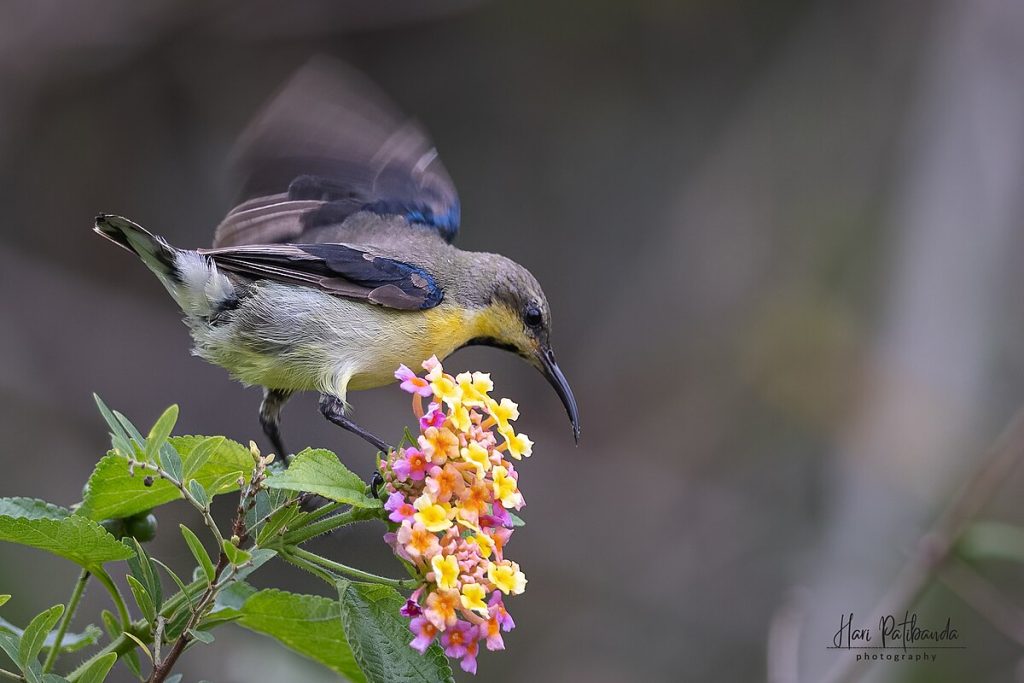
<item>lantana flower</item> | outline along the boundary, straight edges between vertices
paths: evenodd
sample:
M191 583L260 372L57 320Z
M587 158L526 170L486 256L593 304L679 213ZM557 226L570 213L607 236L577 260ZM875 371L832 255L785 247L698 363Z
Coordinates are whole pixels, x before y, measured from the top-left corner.
M518 405L507 398L492 399L493 383L488 374L478 372L449 375L434 356L423 363L424 376L419 376L403 365L395 372L403 390L412 394L412 406L420 430L411 446L393 451L379 464L384 483L381 494L390 527L385 539L397 554L419 577L420 583L400 612L410 620L411 647L423 654L436 641L448 656L460 660L461 669L475 674L481 642L491 651L505 649L502 633L515 628L503 602L505 596L522 594L528 581L518 564L504 555L513 530L511 510L519 510L525 503L518 486L519 475L512 461L531 455L533 443L525 434L515 432L511 424L519 417Z

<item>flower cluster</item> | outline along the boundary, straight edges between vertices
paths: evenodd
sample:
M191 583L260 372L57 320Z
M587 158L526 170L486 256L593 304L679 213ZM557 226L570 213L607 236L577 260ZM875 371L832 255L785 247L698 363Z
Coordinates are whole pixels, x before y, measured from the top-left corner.
M524 504L513 462L531 454L532 443L526 435L516 433L510 423L518 418L518 406L508 399L494 400L489 394L493 388L489 375L480 372L447 375L435 356L422 364L426 374L421 378L403 364L395 374L403 389L413 395L413 410L420 423L416 444L391 452L381 465L388 518L393 524L385 539L399 557L414 568L423 581L401 611L411 619L412 647L423 653L437 639L449 657L460 659L462 669L475 674L481 640L489 650L505 649L501 633L511 630L515 624L503 605L504 596L523 593L527 581L518 564L505 557L504 550L513 531L512 509L519 510Z

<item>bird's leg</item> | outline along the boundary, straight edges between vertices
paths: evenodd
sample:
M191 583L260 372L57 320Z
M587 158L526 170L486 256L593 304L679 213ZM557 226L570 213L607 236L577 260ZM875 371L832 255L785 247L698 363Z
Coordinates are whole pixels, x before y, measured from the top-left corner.
M344 413L344 402L338 397L328 394L321 394L319 405L321 412L329 421L358 436L373 445L379 450L386 453L394 449L378 437L367 431L348 418Z
M287 462L287 453L280 434L280 413L285 402L289 399L293 392L284 390L264 388L264 397L260 407L260 422L264 432L273 447L278 458L283 462Z

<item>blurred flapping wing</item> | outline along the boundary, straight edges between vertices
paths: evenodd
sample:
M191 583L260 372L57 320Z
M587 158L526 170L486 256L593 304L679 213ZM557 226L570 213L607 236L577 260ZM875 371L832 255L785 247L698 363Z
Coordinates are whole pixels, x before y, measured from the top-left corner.
M404 117L365 77L337 63L317 59L301 69L268 104L240 138L235 163L243 182L240 202L217 227L214 247L229 247L250 244L345 242L344 219L361 211L404 218L411 230L428 230L450 243L458 231L460 212L458 195L429 138L418 125Z

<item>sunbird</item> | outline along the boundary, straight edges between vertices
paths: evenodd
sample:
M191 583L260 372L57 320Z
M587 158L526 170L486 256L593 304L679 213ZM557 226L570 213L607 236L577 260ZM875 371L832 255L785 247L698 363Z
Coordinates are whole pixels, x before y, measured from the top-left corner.
M499 254L464 251L452 245L460 225L460 204L456 190L427 134L361 75L339 64L317 60L300 69L260 112L238 140L234 164L243 181L240 200L217 227L212 249L179 249L124 217L100 214L94 231L136 254L149 267L179 305L194 342L193 354L226 369L235 380L264 388L259 415L263 430L281 458L287 455L280 432L281 407L297 391L318 391L324 417L387 452L389 445L348 418L347 392L391 384L400 364L413 367L433 355L441 359L467 345L488 345L516 353L544 374L564 404L578 444L580 431L578 409L572 390L555 359L550 342L551 310L540 284L526 268Z

